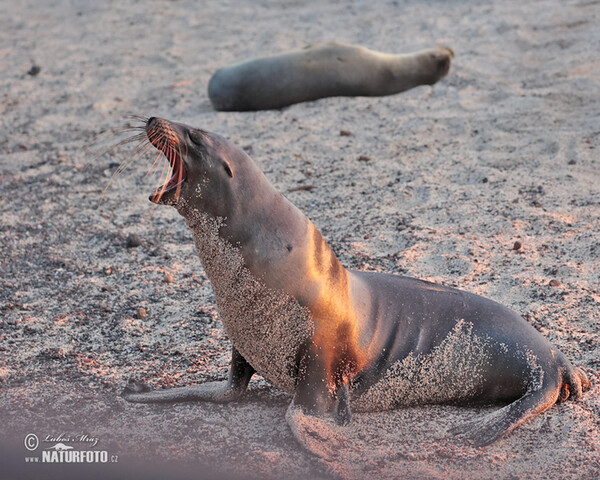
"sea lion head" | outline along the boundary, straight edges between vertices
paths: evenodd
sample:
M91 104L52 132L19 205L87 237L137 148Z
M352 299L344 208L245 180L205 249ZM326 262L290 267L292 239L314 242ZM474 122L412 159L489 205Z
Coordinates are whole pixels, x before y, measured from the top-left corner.
M148 139L153 146L164 153L171 167L172 176L165 184L157 188L148 198L155 203L175 206L184 217L192 210L209 214L214 217L225 217L230 216L238 200L233 182L237 181L236 174L238 170L248 166L251 162L245 153L236 148L220 136L197 128L155 117L151 117L146 123L145 130Z

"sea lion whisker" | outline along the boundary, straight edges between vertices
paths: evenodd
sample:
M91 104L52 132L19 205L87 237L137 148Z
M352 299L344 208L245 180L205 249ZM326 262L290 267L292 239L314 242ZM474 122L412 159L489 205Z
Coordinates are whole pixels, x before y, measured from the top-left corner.
M93 160L96 161L105 154L110 152L121 146L138 141L141 141L145 139L145 133L140 133L133 136L127 138L120 141L115 144L108 147L96 155ZM89 144L92 145L94 144Z
M102 192L100 197L103 197L106 192L115 179L120 175L131 165L147 152L151 146L151 144L145 136L144 134L141 139L139 138L136 140L141 140L139 145L123 160L115 171L114 171Z
M159 190L157 198L157 201L160 201L166 189L167 183L168 183L168 179L172 176L172 166L168 163L169 166L166 172L165 180L163 182L163 177L161 176Z
M145 128L143 125L131 125L127 124L119 127L113 127L109 129L107 133L109 132L114 133L118 133L130 131L141 131L143 132Z
M105 132L111 134L111 136L118 135L129 132L140 132L140 134L144 135L144 128L141 126L122 126L124 127L116 128L114 129L109 132Z
M161 185L165 185L166 184L163 180L165 169L168 164L170 168L170 165L167 159L163 165L163 168L161 172L157 186L155 189L155 191L159 190L157 196L157 203L162 197L162 195L164 191L164 189L160 189Z
M135 131L140 131L140 133L143 137L143 127L125 126L120 127L110 128L109 129L98 134L96 138L88 144L86 145L85 149L89 152L90 147L105 142L113 137L121 135L128 132ZM116 146L116 144L108 147L109 148ZM99 155L102 155L107 152L105 151Z
M147 171L146 172L145 177L149 175L157 161L160 156L160 152L153 152L153 154L148 156L146 159L145 166L147 167ZM144 154L148 148L149 149L153 145L149 142L144 151Z
M146 140L138 145L121 163L115 172L116 175L118 175L124 171L131 164L141 157L150 147L150 143Z
M169 145L165 145L165 139L168 138L168 132L160 130L153 130L147 133L147 137L151 144L160 151L164 153L163 149Z
M140 153L140 157L144 155L150 150L153 145L150 141L146 140ZM150 157L146 159L146 165L150 162L153 157L154 156L150 156ZM156 162L157 158L158 157L159 157L161 152L158 152L158 154L154 161L152 165ZM147 176L149 172L147 172L145 176Z
M146 124L149 118L145 116L136 114L127 114L126 117L138 120Z
M154 189L154 191L157 191L161 184L162 179L165 171L166 165L166 163L161 162L162 166L162 170L161 170L159 175L157 179L156 180L156 185ZM159 157L162 161L163 157L162 154L160 154ZM158 169L157 172L158 174Z
M150 143L138 146L119 166L115 172L116 177L117 176L124 172L128 167L134 163L145 154L150 147Z
M149 132L146 132L147 136L150 141L162 141L166 134L167 133L159 129L153 129Z
M139 152L145 153L145 151L153 145L150 142L147 138L144 138L140 143L134 150L134 154L136 154Z
M142 155L149 149L154 146L151 143L148 138L145 138L136 148L137 151L141 152Z
M145 142L142 138L142 141L120 164L117 168L112 174L109 180L104 188L101 193L100 198L102 199L108 189L112 184L115 179L120 175L143 154L150 144L145 139Z
M149 146L151 145L147 138L144 137L140 138L139 143L134 149L131 153L124 161L127 161L129 158L137 156L142 152Z
M159 160L160 159L162 159L162 152L158 152L156 156L155 155L154 160L153 162L145 176L146 177L150 176L154 171Z

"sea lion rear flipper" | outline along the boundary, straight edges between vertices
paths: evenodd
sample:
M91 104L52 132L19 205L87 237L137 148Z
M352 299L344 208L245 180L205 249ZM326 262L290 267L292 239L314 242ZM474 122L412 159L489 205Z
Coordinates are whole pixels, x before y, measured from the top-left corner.
M206 401L223 403L235 400L244 393L251 377L255 372L252 366L233 348L228 380L222 381L209 382L199 385L157 390L152 390L144 384L130 380L121 395L125 400L136 403L170 403L190 401Z
M563 371L563 384L561 388L561 394L559 398L559 403L568 399L579 400L584 392L590 389L591 384L585 372L580 368L574 366L565 359L563 361L565 365Z
M536 389L529 390L520 398L506 406L483 417L451 429L449 433L465 437L473 446L482 447L491 444L531 418L547 409L557 401L560 392L558 375L550 375L547 371L542 384Z

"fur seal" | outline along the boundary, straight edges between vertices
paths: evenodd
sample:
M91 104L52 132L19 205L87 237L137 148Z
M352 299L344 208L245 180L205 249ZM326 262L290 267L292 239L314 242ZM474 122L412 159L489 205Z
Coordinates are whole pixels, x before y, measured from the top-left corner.
M300 442L313 444L317 435L305 435L299 412L307 419L332 418L342 425L350 421L350 409L362 411L387 409L403 405L438 403L462 404L501 402L509 404L458 431L480 447L489 444L558 401L579 398L590 385L585 373L576 367L523 318L496 302L452 288L398 275L346 270L309 219L273 187L249 156L216 134L158 118L150 118L144 128L150 142L168 157L174 176L150 197L153 202L175 206L191 228L198 253L214 291L220 315L233 348L228 380L186 387L152 391L131 381L122 394L130 402L168 402L198 400L226 403L241 397L252 375L256 372L294 397L286 418ZM320 448L308 448L318 454Z
M364 47L334 42L312 44L303 49L257 59L225 67L216 71L209 81L208 94L214 108L221 111L243 111L277 109L297 103L335 96L381 96L395 94L420 85L432 85L448 73L453 53L449 48L430 49L408 54L392 54L377 52Z

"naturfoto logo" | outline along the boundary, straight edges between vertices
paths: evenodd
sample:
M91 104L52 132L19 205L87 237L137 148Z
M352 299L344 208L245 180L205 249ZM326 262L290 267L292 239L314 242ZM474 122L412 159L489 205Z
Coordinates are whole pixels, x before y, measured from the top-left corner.
M106 463L110 461L114 463L118 461L118 455L109 455L108 451L104 450L92 450L99 442L98 438L86 434L70 435L62 433L58 435L46 435L43 441L45 443L54 443L54 445L47 447L41 451L41 456L29 457L25 457L26 463ZM31 433L26 435L24 442L26 449L31 452L37 450L40 444L39 440L37 435ZM67 443L83 444L82 447L89 449L83 450Z

